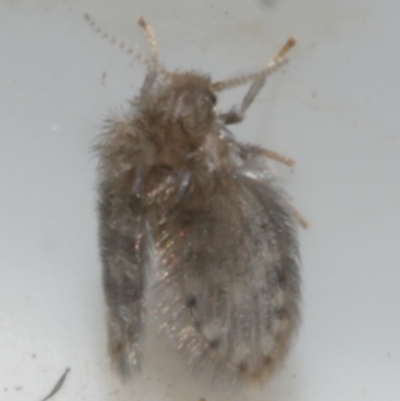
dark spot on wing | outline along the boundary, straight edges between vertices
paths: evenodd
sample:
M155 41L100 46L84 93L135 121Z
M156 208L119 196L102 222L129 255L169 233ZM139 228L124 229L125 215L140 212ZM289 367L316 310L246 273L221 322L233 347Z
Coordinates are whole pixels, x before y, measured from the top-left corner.
M247 372L248 368L248 366L246 362L241 362L238 367L241 374L243 374Z
M274 311L275 316L279 319L282 319L286 314L286 310L283 308L279 308Z
M219 348L220 344L220 340L218 339L214 339L210 341L208 345L209 345L210 349L216 350L215 349Z
M186 300L186 306L191 309L196 307L197 305L197 300L195 296L189 296Z
M264 362L265 366L268 366L272 364L273 360L271 356L267 356L264 358Z
M287 274L282 270L278 270L277 276L279 284L282 286L285 284L286 284L287 280Z

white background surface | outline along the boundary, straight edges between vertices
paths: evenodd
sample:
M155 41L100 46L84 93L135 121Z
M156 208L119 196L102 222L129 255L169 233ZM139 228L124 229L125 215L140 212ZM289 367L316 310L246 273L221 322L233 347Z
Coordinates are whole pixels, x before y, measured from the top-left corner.
M360 400L398 401L400 397L400 85L399 30L400 2L396 0L286 0L196 1L102 0L68 1L0 0L0 356L0 400L36 401L48 393L68 365L72 371L54 400L126 401L131 400L196 401L201 397L213 400L329 401ZM312 228L301 233L304 289L304 316L299 338L283 370L265 387L231 392L212 387L185 373L184 364L167 347L150 350L143 375L127 386L112 376L108 366L95 215L95 161L89 149L109 111L124 106L140 87L145 71L143 66L93 33L82 17L83 11L88 11L110 32L146 50L135 21L143 14L151 23L161 41L161 60L170 68L198 67L219 79L262 66L292 33L300 39L290 56L290 63L273 76L241 126L234 129L239 138L261 144L296 158L295 172L283 174L296 207L309 219ZM226 92L223 104L231 105L240 101L239 91Z

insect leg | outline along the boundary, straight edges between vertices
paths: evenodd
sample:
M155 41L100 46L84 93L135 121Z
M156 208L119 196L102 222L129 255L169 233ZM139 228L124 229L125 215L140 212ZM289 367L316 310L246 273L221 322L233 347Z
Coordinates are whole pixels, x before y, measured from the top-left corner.
M295 163L295 161L291 158L285 155L278 152L266 149L259 147L258 152L260 156L264 156L270 159L281 163L284 164L289 167L293 167Z
M253 74L244 75L239 77L220 82L214 83L212 87L214 91L220 91L234 87L245 83L249 81L253 81L240 106L241 107L234 107L229 111L227 113L220 115L220 119L226 124L233 124L241 122L244 118L247 110L250 106L263 87L265 83L267 76L280 66L284 62L284 58L289 50L295 45L296 41L294 38L289 38L283 47L274 55L265 68L260 71Z
M238 123L242 121L245 117L245 113L252 103L264 85L266 80L266 76L262 76L255 79L249 89L244 98L240 107L234 107L226 113L222 114L220 117L225 125Z

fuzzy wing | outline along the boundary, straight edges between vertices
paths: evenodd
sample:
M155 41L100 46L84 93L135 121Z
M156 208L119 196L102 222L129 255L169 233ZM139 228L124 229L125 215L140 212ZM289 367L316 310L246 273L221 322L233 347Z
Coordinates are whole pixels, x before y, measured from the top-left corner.
M99 173L100 177L99 188L99 225L100 247L103 270L103 283L106 300L108 316L108 334L109 352L113 364L124 378L129 378L135 370L139 370L141 366L142 352L142 336L144 321L144 290L146 265L148 258L148 245L145 218L140 197L135 196L133 192L133 186L138 169L138 150L131 124L124 120L112 120L97 147L100 158Z
M162 226L156 244L159 257L156 274L158 306L162 329L166 332L176 347L186 352L193 367L199 367L213 375L219 372L256 379L269 375L286 353L293 332L298 321L299 283L297 242L294 222L279 191L269 181L254 179L241 175L231 186L221 187L204 201L201 206L192 207L190 201L180 206L180 212Z

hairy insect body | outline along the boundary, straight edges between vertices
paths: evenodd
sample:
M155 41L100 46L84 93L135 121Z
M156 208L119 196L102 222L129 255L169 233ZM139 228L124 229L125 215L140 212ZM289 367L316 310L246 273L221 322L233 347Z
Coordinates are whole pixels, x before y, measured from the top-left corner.
M143 347L143 333L147 307L145 303L146 275L150 269L154 274L153 292L156 303L152 307L161 327L176 348L186 354L192 367L237 378L261 379L269 376L285 355L299 320L299 286L298 257L295 222L283 195L274 182L261 148L240 143L224 132L225 121L215 110L216 98L210 78L195 72L170 74L168 82L161 82L155 71L149 71L140 96L134 100L130 113L121 120L111 120L98 146L100 161L100 241L103 264L104 284L108 308L109 350L113 361L123 375L127 376L140 367Z

